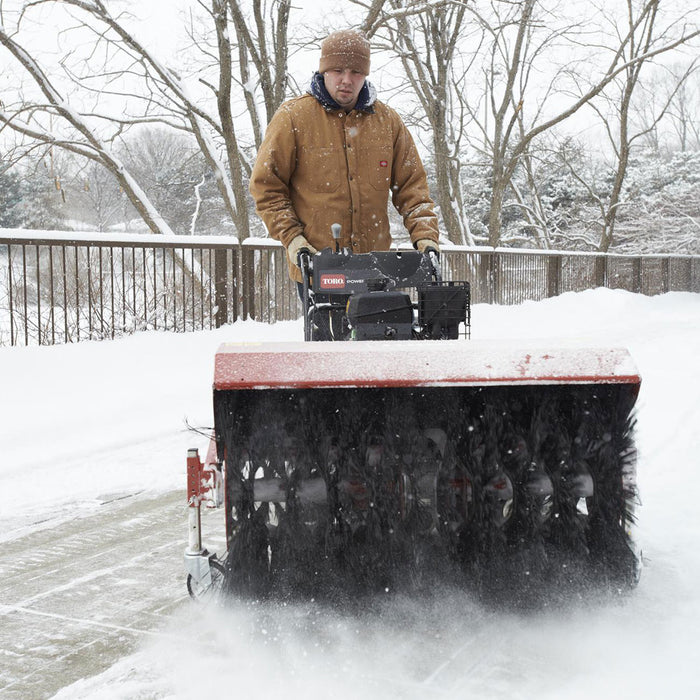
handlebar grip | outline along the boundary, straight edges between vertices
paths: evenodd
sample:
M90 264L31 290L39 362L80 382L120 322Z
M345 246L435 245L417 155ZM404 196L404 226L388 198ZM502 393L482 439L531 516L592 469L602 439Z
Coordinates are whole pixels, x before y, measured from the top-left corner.
M442 276L440 267L440 263L439 252L431 247L426 249L425 254L428 258L432 269L432 273L434 277L436 282L442 282Z
M310 252L305 249L301 249L297 255L297 262L302 274L302 277L305 282L310 283L312 268L312 257Z

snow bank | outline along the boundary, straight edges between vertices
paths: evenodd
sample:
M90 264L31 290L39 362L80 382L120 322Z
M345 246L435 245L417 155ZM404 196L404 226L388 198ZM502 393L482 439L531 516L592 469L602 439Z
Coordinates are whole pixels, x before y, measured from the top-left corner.
M143 333L117 340L48 347L0 348L0 384L4 398L0 407L0 442L3 446L3 458L0 462L0 492L3 496L0 511L0 538L11 536L13 529L69 512L75 515L101 501L142 490L161 492L184 487L185 460L188 447L207 445L204 439L187 427L206 428L212 425L211 392L215 351L220 343L230 339L276 339L301 332L299 324L283 323L272 326L248 322L213 331L180 334L163 332Z

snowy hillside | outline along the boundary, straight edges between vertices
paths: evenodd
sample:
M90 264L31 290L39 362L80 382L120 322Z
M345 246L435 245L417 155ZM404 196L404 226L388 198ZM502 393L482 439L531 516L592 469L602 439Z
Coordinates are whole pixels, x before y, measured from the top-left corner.
M474 339L532 339L628 346L644 379L637 409L638 479L642 500L637 537L646 561L640 585L628 598L582 600L568 607L520 615L488 610L458 591L423 606L397 599L385 604L383 615L349 614L311 607L267 606L208 612L202 620L185 599L175 606L163 630L147 637L98 677L67 680L58 698L189 698L212 697L363 698L529 698L700 697L700 657L694 631L700 624L700 518L694 496L700 489L700 404L696 395L700 380L700 295L674 293L652 298L603 289L510 307L475 306L472 323ZM144 500L185 488L185 449L207 442L184 425L210 426L213 355L223 340L270 341L302 338L299 322L269 326L248 322L215 331L180 335L153 332L115 341L48 348L0 348L0 444L4 445L0 471L0 540L5 542L74 517L87 520L102 502L139 491ZM8 605L0 592L0 619L22 613ZM16 664L35 663L33 650L27 648ZM182 551L186 545L185 511L182 507ZM9 668L16 660L7 653L3 662ZM0 652L9 644L0 637Z

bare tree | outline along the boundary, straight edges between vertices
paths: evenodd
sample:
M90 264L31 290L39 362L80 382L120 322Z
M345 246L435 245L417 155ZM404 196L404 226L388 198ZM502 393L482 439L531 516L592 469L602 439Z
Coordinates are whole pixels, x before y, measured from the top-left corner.
M495 0L489 7L495 14L485 14L478 5L468 5L473 17L484 29L490 37L485 71L491 123L486 125L486 117L481 121L483 137L490 152L492 191L488 223L489 245L496 247L502 240L502 214L505 197L517 169L538 137L568 119L600 94L620 75L637 70L644 62L687 43L700 35L697 27L684 23L665 25L663 31L649 32L650 19L655 16L659 0L645 0L624 28L596 49L600 56L608 55L607 64L596 72L595 64L569 63L554 71L551 49L561 50L564 45L571 51L586 41L580 22L556 23L554 16L542 1L528 0L518 3ZM533 77L543 61L551 62L544 74L550 76L539 100L529 96L535 91ZM568 98L561 108L547 112L544 107L560 102L568 93ZM566 78L574 85L566 92L560 86ZM475 120L481 117L474 108L470 107Z
M149 126L132 131L124 138L120 151L123 160L176 233L181 234L209 231L219 229L225 216L220 198L216 198L216 188L200 149L191 135L161 127Z
M73 179L72 186L73 193L67 204L69 209L75 218L88 224L98 231L103 232L119 224L128 225L128 220L135 215L134 209L128 206L128 201L122 191L113 175L97 162L91 161L80 169Z
M448 235L453 242L471 244L482 241L472 231L465 207L466 173L478 165L489 177L488 243L495 246L504 242L503 214L518 210L541 247L552 245L546 204L540 195L538 153L542 138L590 103L602 110L600 99L631 84L633 96L641 88L640 68L700 35L688 17L662 20L661 0L627 0L627 14L608 31L595 33L570 7L551 0L351 0L363 8L361 24L376 48L393 51L403 69L403 87L410 87L420 107L413 116L429 137L436 181L435 194ZM246 185L253 158L267 122L287 94L291 0L192 0L191 9L202 20L203 32L193 37L188 63L198 68L188 74L163 62L129 30L128 16L111 13L116 4L100 0L25 0L22 17L48 7L72 24L56 30L91 34L81 49L69 49L51 68L22 47L22 32L11 32L9 22L0 22L2 42L37 88L14 100L6 94L0 107L0 128L23 135L27 148L64 148L109 170L152 230L169 231L157 207L120 157L117 146L133 126L149 123L192 134L218 189L226 213L241 237L249 236L251 207ZM690 82L662 100L666 120L673 119L683 144L694 143ZM570 56L559 64L553 59L564 51ZM599 18L619 8L600 8ZM594 3L585 3L586 12L595 9ZM191 187L203 188L201 177ZM585 65L579 56L587 48Z
M700 250L700 190L696 177L700 167L700 152L677 152L672 155L650 155L633 159L629 166L627 194L629 206L620 209L615 231L615 250L623 252L698 254Z
M645 149L637 152L628 162L623 193L615 220L615 235L609 250L626 253L676 253L697 254L700 243L700 188L697 183L697 174L700 163L700 152L676 152L670 155ZM568 248L588 250L599 250L601 233L610 204L610 193L615 171L600 158L592 158L578 148L562 148L558 153L558 161L578 184L576 220L564 239Z
M611 191L602 222L602 229L598 248L602 252L608 252L613 242L615 225L618 211L622 201L622 191L631 152L634 141L642 136L643 132L631 133L630 110L633 96L638 86L641 72L656 38L655 27L658 15L658 2L649 3L642 10L642 16L636 18L632 0L627 0L627 28L630 39L621 50L627 64L610 86L619 84L617 115L618 134L610 133L610 124L606 122L610 142L615 154L616 164ZM655 121L661 119L660 114Z
M449 239L456 244L474 244L462 197L461 156L464 134L467 127L466 114L460 107L459 94L463 89L464 76L468 69L459 50L460 40L465 32L466 2L458 1L431 3L417 3L410 0L390 0L387 8L383 11L384 3L374 2L369 8L364 25L370 32L377 31L376 42L380 47L393 52L399 57L409 87L418 100L424 120L423 125L429 133L436 180L435 198Z
M263 132L253 89L250 83L252 75L249 64L252 62L263 99L265 114L264 124L268 123L285 98L288 84L288 37L291 0L276 0L267 8L264 2L253 2L252 11L253 17L252 22L247 21L240 2L236 0L227 0L238 44L239 68L239 83L244 92L254 134L256 149L261 145ZM219 2L223 4L223 0L213 0Z
M700 68L700 59L696 56L688 66L676 65L669 70L669 77L670 98L667 113L677 137L678 145L681 151L700 150L700 80L698 76L698 68Z
M700 150L700 58L696 57L685 61L679 61L669 65L656 66L646 79L640 82L640 96L634 101L635 120L641 128L644 145L656 153L666 152Z
M291 0L256 1L249 3L254 19L248 19L242 3L231 0L210 0L210 4L199 3L199 9L210 19L209 32L214 38L213 52L205 41L201 44L202 62L207 61L207 70L200 78L200 84L206 86L214 96L214 108L209 110L207 103L182 73L166 65L130 31L124 15L113 16L103 0L32 0L25 3L25 11L44 6L60 6L67 11L74 10L74 27L92 32L96 48L89 58L97 56L97 47L102 46L109 60L95 67L85 58L78 68L71 64L72 56L68 55L61 62L63 69L84 94L93 94L97 107L88 114L74 108L65 112L81 117L89 132L88 118L112 130L112 140L136 124L157 123L193 134L212 173L227 212L242 239L250 234L249 199L246 186L252 158L250 146L241 145L239 119L233 117L236 102L245 104L252 133L251 146L259 143L262 130L256 94L260 90L267 118L284 97L287 84L287 35ZM100 108L101 98L105 95L121 97L130 108L118 114L108 108ZM134 204L154 231L154 213ZM132 79L132 88L116 87L116 77ZM28 103L20 108L36 114L41 107ZM36 135L25 130L25 135L33 139ZM268 20L272 13L275 18L271 24Z
M212 0L211 14L215 26L218 62L218 87L210 86L216 97L220 126L219 133L224 142L238 213L236 223L241 237L247 237L250 232L246 183L252 168L251 161L239 144L232 109L233 88L235 84L243 95L256 151L261 144L265 126L285 98L288 82L288 37L291 0L274 0L269 4L258 0L252 3L252 20L246 17L242 2L235 0ZM256 87L261 91L264 108L264 119L260 116L256 94ZM231 46L229 27L234 28L237 46ZM237 64L234 60L234 48L237 48Z
M35 83L46 102L21 105L14 111L0 110L0 124L34 141L53 147L59 147L98 163L112 172L134 207L153 232L160 233L173 233L139 185L117 157L108 143L102 140L84 117L70 106L52 80L27 51L0 26L0 42L12 55ZM57 135L52 129L47 129L44 122L63 122L67 128L63 135Z
M635 146L652 136L656 138L659 125L669 113L672 105L695 69L698 59L691 60L683 71L676 72L674 84L668 85L666 94L661 97L655 86L649 90L642 81L642 70L653 61L655 46L662 40L667 28L659 29L659 2L650 2L638 9L631 0L626 1L626 25L624 33L631 39L622 47L624 68L589 106L594 110L604 128L613 162L610 171L610 188L606 193L593 184L587 185L600 211L599 234L596 246L601 252L609 252L615 241L615 232L619 214L626 203L624 188L630 161ZM640 110L635 103L640 103L644 106ZM655 99L650 99L650 92L654 94Z

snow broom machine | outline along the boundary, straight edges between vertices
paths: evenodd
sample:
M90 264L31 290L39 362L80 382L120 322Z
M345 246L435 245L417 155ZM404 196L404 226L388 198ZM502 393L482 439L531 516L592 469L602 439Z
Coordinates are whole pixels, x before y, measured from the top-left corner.
M303 279L304 342L223 344L216 353L213 392L215 429L204 461L195 448L187 454L190 539L185 555L189 593L196 598L222 593L245 599L351 599L369 592L424 590L446 581L509 601L601 584L617 591L635 584L640 563L630 533L636 496L632 411L641 381L627 350L618 348L546 347L466 339L470 333L470 288L467 282L442 281L437 253L410 250L354 254L338 248L338 230L334 230L336 248L299 256ZM202 547L200 507L224 505L227 552L219 558Z

